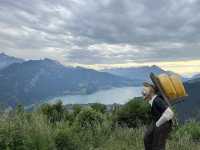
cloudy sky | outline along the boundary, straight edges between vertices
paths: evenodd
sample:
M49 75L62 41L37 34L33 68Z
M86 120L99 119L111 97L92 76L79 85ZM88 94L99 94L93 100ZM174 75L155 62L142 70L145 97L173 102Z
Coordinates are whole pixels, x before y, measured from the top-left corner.
M104 67L125 67L147 65L155 64L167 69L183 74L189 74L200 71L200 1L196 0L132 0L63 0L56 1L54 0L0 0L0 51L13 56L28 59L38 59L46 57L58 60L64 64L69 65L79 65L86 66L98 69Z

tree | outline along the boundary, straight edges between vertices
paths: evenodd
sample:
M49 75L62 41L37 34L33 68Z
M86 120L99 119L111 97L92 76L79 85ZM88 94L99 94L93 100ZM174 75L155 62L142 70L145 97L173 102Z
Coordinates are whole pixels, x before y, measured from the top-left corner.
M149 123L151 119L150 110L150 106L140 98L139 97L131 100L119 109L119 110L116 115L116 119L115 117L114 121L121 126L134 127L139 127L140 125Z
M105 113L106 111L106 105L98 103L93 103L92 105L91 103L91 108L92 108L98 112Z
M75 117L80 113L82 109L81 105L77 104L74 104L73 107L73 113Z
M77 150L77 146L74 141L72 137L73 137L73 135L69 130L65 129L59 129L56 134L55 138L55 142L56 148L58 150Z
M52 104L43 104L40 109L45 116L46 114L48 121L49 119L49 122L53 123L62 121L63 119L64 121L65 116L65 112L68 110L65 110L64 106L63 106L61 101L58 101L57 103L50 105Z
M103 117L102 114L96 111L91 108L86 108L84 109L77 115L76 120L76 125L79 125L77 126L83 129L93 129L99 125L101 125L103 121Z

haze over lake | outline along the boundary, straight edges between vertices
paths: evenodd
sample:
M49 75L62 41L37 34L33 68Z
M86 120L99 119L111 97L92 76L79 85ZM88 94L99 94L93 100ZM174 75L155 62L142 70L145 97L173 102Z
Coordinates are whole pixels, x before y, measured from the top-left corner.
M142 87L122 87L120 88L113 88L111 89L98 91L92 94L84 95L67 95L54 98L50 100L50 103L53 103L58 100L62 100L63 104L81 104L94 103L96 102L106 104L111 104L115 103L122 104L126 103L126 102L135 97L141 96L141 91Z

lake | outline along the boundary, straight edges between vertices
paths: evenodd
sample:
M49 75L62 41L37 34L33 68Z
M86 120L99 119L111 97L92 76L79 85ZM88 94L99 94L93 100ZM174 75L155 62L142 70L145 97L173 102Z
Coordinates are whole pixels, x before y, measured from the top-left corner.
M123 87L119 88L114 88L106 90L101 90L96 92L92 94L84 95L68 95L52 98L54 99L49 100L50 103L53 103L57 101L58 100L62 100L63 104L81 104L96 103L96 102L104 104L112 104L114 103L123 104L130 100L132 98L136 97L141 96L141 93L142 87Z

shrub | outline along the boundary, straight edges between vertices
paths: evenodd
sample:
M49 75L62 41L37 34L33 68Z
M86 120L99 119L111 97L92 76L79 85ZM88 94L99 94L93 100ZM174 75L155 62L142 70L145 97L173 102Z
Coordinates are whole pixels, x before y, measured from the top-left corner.
M61 101L58 101L57 103L50 105L52 104L43 104L40 108L41 112L45 115L47 116L49 122L51 123L55 123L61 121L65 119L65 115L66 111Z
M8 149L25 150L26 148L25 142L26 138L25 124L25 116L23 111L17 111L19 110L23 110L21 106L20 106L16 108L17 109L11 112L12 113L7 113L0 117L0 149Z
M112 113L106 113L104 114L96 110L89 107L81 110L76 116L72 124L68 121L69 117L64 116L68 119L61 119L61 121L57 121L53 124L47 120L46 116L51 114L46 114L43 112L50 112L48 107L59 112L66 112L62 105L56 105L59 107L48 105L47 109L43 109L46 111L25 112L21 106L10 113L0 115L0 149L3 150L70 150L127 150L131 149L136 150L140 150L144 149L143 139L144 129L143 127L138 127L139 125L145 123L149 119L148 112L148 105L139 99L136 99L129 102L120 108L115 109L118 119L117 121L123 124L127 124L131 127L137 126L138 128L116 127L112 129ZM166 150L199 150L200 146L199 142L200 136L200 122L191 121L193 122L188 122L172 131L172 135L168 141ZM70 116L74 118L74 115Z
M105 113L106 111L106 105L98 103L95 103L91 105L91 109L92 108L98 112Z
M121 126L134 127L138 127L144 124L145 124L149 123L151 119L150 110L150 106L140 98L136 98L132 100L131 100L123 106L122 107L118 112L114 121Z
M82 109L82 106L78 104L74 104L73 107L73 112L75 118L81 111Z
M93 129L98 126L102 124L103 120L103 118L102 114L90 108L86 108L84 109L77 115L76 120L76 125L79 125L77 126L83 129Z
M187 123L178 128L174 134L174 136L175 138L189 136L192 140L196 141L200 141L200 123L195 121L191 121Z
M58 150L77 150L77 146L74 140L73 139L73 133L69 131L71 130L67 129L59 129L56 134L55 138L55 142L56 148Z
M54 150L55 148L54 137L54 133L55 127L53 128L54 127L50 124L48 122L46 118L43 114L39 113L33 112L29 120L28 120L24 123L25 127L24 131L26 132L26 145L28 148L26 149L35 150L33 149L50 150Z

